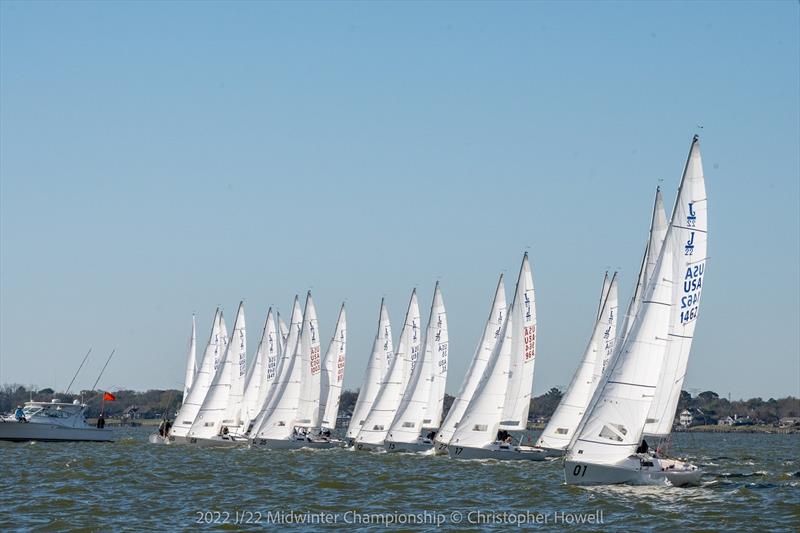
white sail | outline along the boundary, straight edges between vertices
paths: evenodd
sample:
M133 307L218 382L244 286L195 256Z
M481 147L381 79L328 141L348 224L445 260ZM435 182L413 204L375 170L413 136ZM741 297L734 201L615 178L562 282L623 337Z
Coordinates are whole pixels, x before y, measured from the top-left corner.
M189 432L189 437L207 439L218 435L223 426L233 426L238 424L235 419L237 408L241 406L241 386L236 397L233 396L233 387L237 381L241 382L240 375L245 375L241 360L244 325L244 305L240 303L234 325L234 337L233 342L228 342L226 350L212 381L205 399Z
M474 447L478 448L490 444L496 440L504 409L510 364L513 329L514 325L507 315L503 320L499 338L486 365L485 371L461 419L455 429L449 444L461 447ZM513 300L509 314L513 311Z
M656 191L648 239L634 292L621 326L618 340L620 344L624 342L624 338L629 333L632 322L641 303L648 282L651 277L666 234L668 225L663 203L663 197L659 186Z
M527 253L525 253L519 275L514 302L513 311L508 318L513 321L513 332L508 386L506 390L506 397L501 425L502 429L519 431L526 429L529 410L534 369L536 346L536 318L535 295L531 271Z
M613 341L609 347L605 338L606 332L611 340L615 326L617 307L617 277L616 272L610 280L605 274L599 315L595 323L591 337L583 355L581 362L560 402L538 440L535 446L557 450L566 450L583 416L602 375L603 356L613 350Z
M436 437L437 442L447 445L451 440L454 432L459 424L475 391L483 375L498 339L500 335L506 312L506 302L504 286L504 278L501 274L497 285L489 316L467 373L446 417Z
M321 428L334 429L336 425L346 361L346 317L344 304L342 304L332 338L328 346L324 360L320 397L321 399L320 414Z
M229 427L236 426L241 426L244 394L245 379L247 368L247 358L246 329L243 302L240 302L234 327L233 337L230 339L229 350L232 361L231 376L231 383L228 404L221 424Z
M277 346L275 324L272 308L269 308L267 316L257 348L254 362L249 367L245 382L242 416L242 430L246 432L250 424L256 418L264 398L267 385L273 379L277 362Z
M192 318L192 328L187 358L187 362L185 374L185 379L183 395L183 399L186 400L189 391L192 386L197 371L196 348L196 325L195 316L193 313Z
M263 418L257 421L257 430L255 434L256 438L275 439L286 439L290 437L294 429L298 410L301 390L302 361L300 356L299 343L295 343L295 353L287 363L286 370L277 384L273 402Z
M382 383L372 407L356 439L358 443L377 445L383 444L408 384L411 375L419 359L420 341L419 326L420 316L416 290L413 290L397 349L387 374Z
M283 352L285 345L289 332L289 328L281 317L279 312L276 312L277 318L280 335L278 339L279 343L279 351ZM299 310L299 302L295 298L295 304ZM292 316L294 320L294 306L293 309Z
M392 342L392 336L389 316L383 298L380 307L378 328L367 367L347 431L347 438L355 439L371 409L388 369L388 361L391 361L394 348Z
M305 306L304 316L299 345L301 366L301 391L299 399L299 405L295 425L299 427L307 427L311 428L319 426L320 418L321 366L321 346L318 329L319 327L315 305L310 291L308 291Z
M182 438L186 437L201 407L206 396L215 371L215 363L220 349L222 312L217 307L212 324L211 333L202 358L201 363L194 378L193 383L176 416L175 422L170 431L170 436Z
M599 464L615 464L634 453L639 444L647 413L650 407L666 349L669 317L672 303L673 274L672 269L672 250L665 246L662 250L654 276L649 284L630 332L622 347L612 360L609 368L597 389L570 445L567 459Z
M687 366L698 313L707 256L707 199L698 137L694 136L670 221L667 245L674 249L673 266L677 279L673 289L673 306L670 320L669 339L659 381L644 431L645 434L664 437L670 434Z
M605 372L614 353L616 346L618 310L618 291L617 274L615 272L611 280L604 298L604 311L600 318L603 327L596 354L597 360L594 368L592 385L590 397L599 383L602 376Z
M433 372L431 388L426 414L422 425L423 429L438 429L442 420L443 407L449 362L449 337L446 310L438 281L435 288L434 301L431 313L431 319L427 332L428 337L433 336L432 342L427 342L433 353ZM433 319L435 313L435 321Z
M251 430L252 434L258 433L265 419L276 405L279 389L286 387L290 379L291 364L293 360L297 346L303 319L298 296L295 296L292 309L291 320L286 338L280 345L274 374L266 382L266 389L263 393L263 398L260 404L259 413ZM279 328L283 322L278 317ZM299 373L297 379L299 380Z
M437 414L433 411L432 399L435 395L438 402L439 391L432 388L439 370L440 347L444 347L444 374L446 378L447 348L447 333L445 309L438 282L437 282L425 335L424 348L409 378L409 384L389 429L387 440L407 443L416 442L424 427L434 427L432 418ZM438 412L441 417L441 407ZM438 427L439 419L435 422Z

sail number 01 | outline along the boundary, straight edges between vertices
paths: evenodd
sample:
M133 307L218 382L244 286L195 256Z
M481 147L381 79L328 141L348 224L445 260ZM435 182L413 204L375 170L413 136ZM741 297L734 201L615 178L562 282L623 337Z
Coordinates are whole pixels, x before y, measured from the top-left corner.
M588 466L579 464L574 467L573 472L573 476L576 477L580 476L581 477L585 476L586 471Z

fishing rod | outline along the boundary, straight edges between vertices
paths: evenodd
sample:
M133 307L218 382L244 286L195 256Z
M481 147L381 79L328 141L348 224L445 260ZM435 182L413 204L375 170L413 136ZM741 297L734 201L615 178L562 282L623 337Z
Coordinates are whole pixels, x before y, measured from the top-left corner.
M109 363L115 352L115 349L113 349L106 362L91 389L93 391L94 391L96 386L101 378L106 368Z
M64 394L69 394L69 391L71 388L80 371L84 365L88 357L92 350L91 346L90 348L83 359L79 367L68 386Z

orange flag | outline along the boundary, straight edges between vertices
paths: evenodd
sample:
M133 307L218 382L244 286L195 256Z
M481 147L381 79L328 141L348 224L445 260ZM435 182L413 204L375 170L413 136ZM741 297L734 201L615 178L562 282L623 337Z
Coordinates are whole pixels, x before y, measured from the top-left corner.
M115 395L112 394L108 392L104 392L103 399L105 401L115 401L116 399Z

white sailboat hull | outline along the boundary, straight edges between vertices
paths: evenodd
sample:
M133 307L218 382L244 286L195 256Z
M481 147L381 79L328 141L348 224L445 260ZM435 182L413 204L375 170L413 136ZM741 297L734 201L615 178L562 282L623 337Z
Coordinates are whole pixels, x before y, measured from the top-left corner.
M388 452L397 452L416 453L429 451L434 447L434 443L429 439L418 438L416 442L401 442L386 440L383 448Z
M99 442L110 442L114 440L112 429L100 429L91 427L77 428L67 427L55 424L39 423L22 423L14 421L0 423L0 440L19 442L33 441L50 442L84 441Z
M309 438L272 439L260 438L251 439L251 446L255 448L262 448L278 450L279 449L299 449L303 448L324 449L336 448L341 446L341 442L337 440Z
M169 444L187 445L205 447L229 447L243 445L248 443L247 439L243 437L238 437L229 435L224 437L220 436L216 436L208 438L180 437L172 436L169 437Z
M594 464L571 460L565 461L565 479L567 484L582 485L623 484L641 485L666 484L677 486L694 485L699 483L704 471L694 465L673 459L634 455L617 464L611 465Z
M519 460L542 461L547 457L543 450L528 446L519 446L511 444L506 444L492 443L481 448L451 445L448 445L447 450L450 458L459 459L484 459L507 460Z

